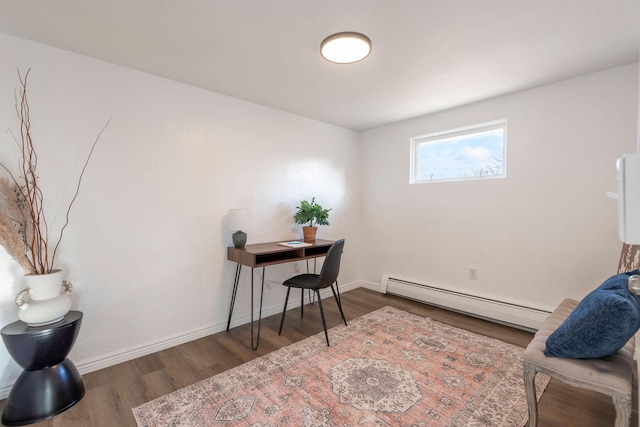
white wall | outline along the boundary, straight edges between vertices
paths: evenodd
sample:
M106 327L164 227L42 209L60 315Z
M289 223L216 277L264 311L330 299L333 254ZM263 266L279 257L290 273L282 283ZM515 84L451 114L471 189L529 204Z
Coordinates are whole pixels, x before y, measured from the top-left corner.
M621 245L617 238L616 202L604 194L616 190L615 160L622 154L635 151L638 92L638 64L606 71L371 130L362 134L363 182L363 271L365 280L379 283L383 274L388 273L446 288L542 309L551 309L564 297L581 297L616 271ZM508 175L506 179L409 185L409 137L490 121L508 119ZM478 280L469 280L470 267L478 270Z
M13 142L5 129L19 130L12 94L18 83L17 71L32 67L28 87L33 135L39 155L40 176L53 235L57 234L81 166L100 128L112 117L89 166L56 262L73 284L73 309L84 311L82 330L70 357L84 372L186 339L220 330L225 326L235 266L226 259L226 246L232 244L226 218L229 208L249 207L252 220L247 232L249 243L301 237L300 227L293 224L293 211L301 199L315 197L320 204L332 208L329 227L320 227L318 238L347 238L340 279L344 286L360 278L359 138L357 133L1 34L0 38L0 161L10 163L16 157ZM18 319L13 297L23 287L22 272L3 250L0 260L0 321L2 326ZM267 269L266 314L280 310L285 296L280 283L292 274L292 265ZM249 312L249 270L244 270L233 323L247 322ZM0 350L0 391L14 380L19 370L2 346Z
M356 134L350 131L0 34L0 129L18 129L12 94L18 84L16 69L32 68L29 90L34 135L40 155L41 175L53 231L58 230L88 148L107 119L113 116L87 172L57 263L74 285L73 308L85 312L81 333L71 357L84 372L225 327L234 265L226 260L225 247L231 243L226 224L228 208L247 206L253 212L248 243L298 237L301 231L291 221L294 206L303 198L315 196L324 206L333 208L330 227L320 228L319 238L347 238L340 284L379 282L383 273L393 273L446 287L546 309L565 296L581 297L615 270L620 247L616 234L615 202L603 195L615 189L615 158L635 150L638 95L638 65L619 68ZM501 118L508 119L508 179L409 186L409 137ZM0 253L0 325L17 320L13 297L23 286L22 272L6 254ZM285 296L278 282L292 274L292 265L268 269L266 314L278 311ZM0 399L20 370L0 347ZM245 269L234 324L248 321L248 277ZM14 158L10 134L0 133L0 161L7 162ZM468 280L468 267L478 268L478 281Z

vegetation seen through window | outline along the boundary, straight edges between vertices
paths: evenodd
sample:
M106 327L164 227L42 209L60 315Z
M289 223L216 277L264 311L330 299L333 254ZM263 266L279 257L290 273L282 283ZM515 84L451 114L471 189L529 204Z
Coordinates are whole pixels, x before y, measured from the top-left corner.
M492 178L506 177L506 120L459 129L416 137L411 139L412 151L412 166L411 183Z

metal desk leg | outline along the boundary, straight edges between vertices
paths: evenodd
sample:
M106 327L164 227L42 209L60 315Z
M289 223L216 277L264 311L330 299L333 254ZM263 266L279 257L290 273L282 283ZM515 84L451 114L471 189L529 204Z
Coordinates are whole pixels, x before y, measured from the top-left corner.
M258 322L258 327L256 339L254 345L254 273L252 267L251 286L251 347L254 351L258 348L259 344L261 323L261 317L263 302L264 281L265 275L265 267L263 267L262 270L261 293L260 298L260 302Z
M242 264L238 263L237 264L236 271L235 275L234 284L230 306L227 325L226 329L227 331L229 330L234 306L237 293L238 286L240 275Z
M313 306L315 301L315 293L310 290L308 290L309 296L309 302L311 306ZM317 258L313 258L313 274L316 274L316 266ZM306 262L307 274L309 274L309 259L306 259ZM301 306L301 308L304 302L304 295L302 299ZM301 291L304 293L304 290Z

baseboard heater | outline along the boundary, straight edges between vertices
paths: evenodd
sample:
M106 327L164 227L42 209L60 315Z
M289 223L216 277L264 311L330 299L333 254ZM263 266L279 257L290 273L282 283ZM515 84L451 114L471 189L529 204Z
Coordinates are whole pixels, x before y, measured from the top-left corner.
M400 278L384 274L381 284L381 292L395 295L415 300L488 320L531 331L537 330L544 320L551 312L539 309L455 291L444 289L437 286Z

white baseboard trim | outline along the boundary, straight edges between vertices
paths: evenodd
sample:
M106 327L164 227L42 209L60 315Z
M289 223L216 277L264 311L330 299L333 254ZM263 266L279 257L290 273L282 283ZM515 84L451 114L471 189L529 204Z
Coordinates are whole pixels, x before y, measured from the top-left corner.
M6 384L2 386L0 386L0 400L3 400L7 398L10 392L13 383L9 383L11 384Z
M381 288L381 284L379 283L364 281L360 281L356 287L360 287L369 289L378 292L384 293Z
M196 329L180 334L148 342L139 346L135 346L123 349L97 357L74 362L79 371L82 375L135 359L197 339L222 331L226 329L226 322L219 322L216 324Z
M140 345L117 351L104 355L95 358L79 361L75 364L81 374L85 374L154 353L169 348L211 335L226 330L226 321L216 323L182 333L152 341ZM250 313L241 314L235 313L230 326L231 328L249 323L251 319ZM277 304L269 307L263 307L262 314L263 318L282 313L282 304ZM344 292L361 287L368 287L371 285L363 282L354 282L340 286L340 290ZM300 298L290 298L289 306L296 309L300 304ZM323 298L333 297L331 291L328 289L320 293ZM375 284L376 290L379 289L379 285Z
M170 336L165 337L127 348L108 353L97 357L76 361L74 363L81 375L86 374L138 358L226 330L226 320L215 323ZM249 323L251 318L250 313L234 314L230 327L234 327ZM263 307L262 318L281 313L282 303L267 307ZM340 286L340 291L344 292L361 287L369 288L372 284L361 282L353 282ZM0 385L0 400L8 397L13 383ZM300 298L290 298L289 307L296 308L300 306ZM333 297L331 291L328 289L320 293L323 298ZM377 289L379 289L379 285L375 285Z

